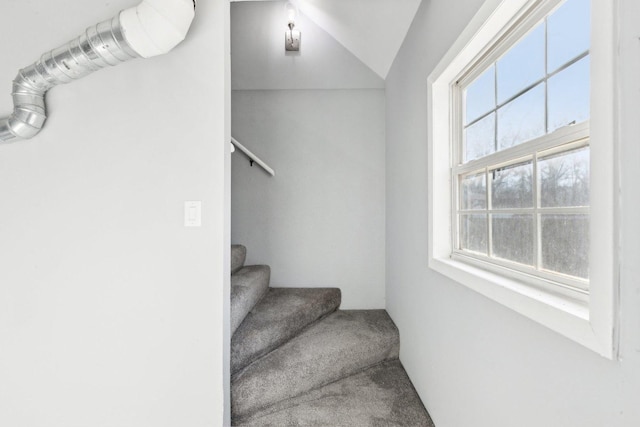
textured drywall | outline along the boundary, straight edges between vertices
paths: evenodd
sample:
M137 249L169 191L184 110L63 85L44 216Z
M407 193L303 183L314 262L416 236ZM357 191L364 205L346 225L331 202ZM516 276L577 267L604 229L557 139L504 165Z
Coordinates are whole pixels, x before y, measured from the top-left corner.
M47 96L50 118L36 139L0 147L0 425L16 427L131 427L218 426L224 423L223 414L228 393L223 359L228 350L228 285L229 262L228 219L228 118L228 2L218 0L198 3L197 15L186 41L166 56L134 61L99 72L71 84L54 88ZM3 2L0 17L0 115L11 111L10 84L18 69L36 60L41 53L69 41L88 27L138 3L131 0L97 1L35 0ZM183 201L202 200L203 227L184 228Z
M321 27L379 75L384 78L387 74L396 55L404 39L421 0L294 0L302 14ZM280 5L278 16L278 24L282 25L285 15ZM246 2L267 1L272 2L272 0L230 0L234 2Z
M423 1L407 37L386 80L387 123L386 176L386 283L387 309L399 328L402 341L401 360L438 427L484 426L488 427L533 426L593 427L630 427L640 425L640 309L640 265L637 261L640 257L640 221L636 213L640 206L640 194L637 190L640 174L637 163L640 158L640 126L636 115L640 108L640 43L639 39L640 5L634 0L619 0L620 33L619 70L621 120L620 124L622 196L621 234L621 312L620 323L621 361L611 361L436 273L427 269L427 115L427 77L481 5L481 0L460 0L454 8L449 0Z
M314 21L371 68L382 78L386 77L396 55L405 37L421 0L299 0L300 9Z
M238 151L232 155L232 242L247 245L247 264L257 263L271 265L271 285L294 287L341 287L343 308L384 308L384 90L288 90L282 91L232 91L232 128L234 136L275 169L276 177L270 177L257 165L250 167L246 158Z
M285 52L285 30L288 30L284 12L284 1L274 2L248 2L232 3L231 12L232 86L233 90L274 89L334 89L357 88L384 88L384 80L324 30L301 13L295 27L302 32L300 52Z

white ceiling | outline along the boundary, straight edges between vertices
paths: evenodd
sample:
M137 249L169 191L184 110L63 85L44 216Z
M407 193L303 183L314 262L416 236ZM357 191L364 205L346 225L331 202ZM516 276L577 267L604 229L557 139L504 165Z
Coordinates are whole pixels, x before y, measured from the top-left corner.
M381 77L385 79L412 22L421 0L294 0L301 12L332 36ZM283 21L286 19L283 6ZM234 1L253 1L251 0L230 0ZM304 28L299 29L304 35ZM270 0L252 0L256 1L272 1Z

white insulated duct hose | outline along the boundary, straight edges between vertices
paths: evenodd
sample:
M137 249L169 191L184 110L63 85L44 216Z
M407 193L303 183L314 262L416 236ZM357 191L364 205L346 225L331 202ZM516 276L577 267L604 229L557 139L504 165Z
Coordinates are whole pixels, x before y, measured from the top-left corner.
M44 98L47 91L57 85L71 82L107 66L113 66L137 57L147 58L167 53L185 38L195 14L195 0L143 0L138 6L124 10L113 18L88 28L82 35L63 46L43 54L40 59L33 64L19 71L13 83L13 95L14 111L9 117L0 118L0 144L31 138L39 133L46 120L46 110Z

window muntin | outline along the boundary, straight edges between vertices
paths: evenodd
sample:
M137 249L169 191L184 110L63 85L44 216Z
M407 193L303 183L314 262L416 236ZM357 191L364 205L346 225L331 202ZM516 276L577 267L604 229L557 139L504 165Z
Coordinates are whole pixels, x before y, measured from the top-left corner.
M590 103L588 86L589 82L590 66L590 57L586 56L547 80L547 84L548 132L552 132L561 127L573 122L578 123L589 119L590 110L589 112Z
M575 124L588 130L589 109L589 39L590 17L588 0L567 0L508 48L488 53L494 60L471 68L458 83L457 92L461 102L459 146L453 168L454 200L453 255L481 260L491 268L506 269L582 292L588 292L589 213L589 138L582 136L577 139L569 133L563 139L551 135L560 128Z
M496 63L497 101L499 105L507 102L511 99L542 80L545 75L545 29L543 24L539 24L517 43L506 52Z

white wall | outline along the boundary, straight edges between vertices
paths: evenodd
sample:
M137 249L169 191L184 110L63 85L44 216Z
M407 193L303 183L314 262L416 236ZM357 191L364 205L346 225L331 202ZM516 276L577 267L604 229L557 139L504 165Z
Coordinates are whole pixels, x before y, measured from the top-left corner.
M339 41L357 57L370 66L381 77L386 77L397 52L403 41L420 2L420 0L306 0L298 0L301 10Z
M640 5L634 0L620 0L621 38L620 54L621 118L620 131L623 210L621 220L622 252L621 307L621 361L609 361L571 341L427 269L427 77L480 6L482 0L459 0L454 8L447 0L432 0L423 2L386 82L387 89L386 212L387 308L400 330L402 361L438 427L486 426L490 427L515 426L611 427L640 425L640 282L640 241L640 222L636 212L640 207L640 194L637 190L640 128L636 112L640 110L640 65L638 24L640 20Z
M384 308L384 132L385 108L383 80L323 30L301 15L297 25L303 33L301 54L284 54L284 2L244 2L232 4L231 24L232 78L232 128L234 137L269 163L276 171L276 178L270 178L256 166L250 168L247 159L238 152L233 155L232 180L232 242L247 245L249 263L269 264L272 269L272 286L341 287L343 294L343 308Z
M95 74L67 86L54 88L47 97L50 118L41 134L32 140L0 147L0 425L16 427L129 426L222 426L228 393L222 356L228 349L228 278L228 165L229 103L228 86L228 2L220 1L199 2L197 16L187 40L167 56L127 63ZM11 112L10 83L19 67L28 65L42 53L77 36L88 26L111 17L120 10L137 4L132 0L97 1L35 0L3 2L0 17L0 85L4 94L0 101L0 115ZM183 201L203 200L203 228L183 228Z
M296 90L292 91L232 91L232 132L238 140L249 145L254 152L276 170L276 176L272 178L256 165L252 168L246 158L237 151L232 161L232 241L248 246L247 262L251 264L268 264L272 268L272 286L337 287L342 288L343 308L384 308L384 94L383 90L351 90L319 91Z

